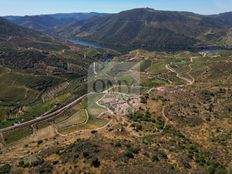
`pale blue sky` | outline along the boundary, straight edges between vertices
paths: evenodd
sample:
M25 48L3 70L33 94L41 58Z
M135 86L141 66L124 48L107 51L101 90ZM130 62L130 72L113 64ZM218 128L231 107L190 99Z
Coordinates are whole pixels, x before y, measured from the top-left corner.
M228 11L232 11L232 0L0 0L0 16L9 15L25 15L44 14L59 13L82 12L102 12L113 13L134 8L144 7L148 7L153 8L159 10L166 10L189 11L194 12L202 14L212 14L224 12Z

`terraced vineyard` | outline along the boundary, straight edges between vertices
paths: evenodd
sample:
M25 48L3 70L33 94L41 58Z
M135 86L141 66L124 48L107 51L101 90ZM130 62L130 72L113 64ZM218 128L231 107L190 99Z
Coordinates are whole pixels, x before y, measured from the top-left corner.
M62 106L67 102L69 102L75 98L80 96L86 93L84 80L86 79L88 67L95 59L102 59L105 50L90 50L86 48L81 48L73 46L72 47L58 51L44 51L36 49L27 49L1 48L0 53L0 97L0 128L6 127L33 119ZM115 53L109 51L108 51L110 55ZM83 59L85 59L85 63L83 63ZM78 66L81 62L82 66Z

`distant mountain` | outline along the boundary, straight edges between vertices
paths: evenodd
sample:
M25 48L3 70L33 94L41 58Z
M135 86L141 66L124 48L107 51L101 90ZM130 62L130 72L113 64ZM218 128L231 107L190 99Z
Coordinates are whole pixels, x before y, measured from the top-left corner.
M212 18L219 20L226 25L231 26L232 28L232 12L228 12L226 13L222 13L217 15L213 15L210 17L214 17Z
M45 49L45 50L49 49L53 50L62 49L68 47L64 45L64 44L49 36L32 30L30 29L19 26L5 19L1 18L0 19L0 46L3 47L21 47L28 48L32 47L40 49Z
M31 29L38 31L49 33L54 33L54 31L65 26L69 25L78 21L86 20L92 18L92 17L103 16L106 14L102 13L97 13L94 12L90 13L62 13L46 15L25 16L9 16L3 17L8 20L9 20L14 23Z
M129 50L137 48L142 48L150 50L171 50L192 49L204 47L228 47L232 46L227 40L228 33L230 34L230 24L232 18L228 18L227 14L215 16L207 16L186 12L159 11L148 8L143 8L139 9L135 9L121 12L122 13L106 15L92 18L87 20L76 22L76 23L57 31L57 34L63 37L75 39L76 38L96 42L106 46L123 50Z
M57 14L33 16L23 16L25 17L12 16L4 17L19 25L35 30L46 33L50 35L57 36L67 39L80 39L98 43L104 46L124 51L132 50L137 48L141 48L149 50L173 50L194 49L212 47L232 48L232 12L215 15L210 15L206 16L188 12L164 11L160 11L148 8L141 8L121 12L116 14L92 13L83 13Z
M91 18L94 17L108 15L105 13L99 13L95 12L92 12L88 13L61 13L46 15L52 17L56 19L63 19L61 20L68 19L73 19L79 21L86 20Z

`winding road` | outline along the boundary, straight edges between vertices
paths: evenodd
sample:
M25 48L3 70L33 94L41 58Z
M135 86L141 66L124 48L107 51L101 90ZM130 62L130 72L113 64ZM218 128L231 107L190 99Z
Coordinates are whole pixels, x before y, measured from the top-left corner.
M176 78L177 76L178 78L187 82L187 86L190 85L192 85L195 81L194 77L192 77L190 73L191 73L192 69L191 64L193 61L193 60L197 58L198 57L191 57L190 60L191 63L187 66L189 66L190 70L186 73L191 79L189 79L185 77L184 77L181 75L174 69L168 64L165 65L165 67L168 71L172 71L171 72L176 74ZM162 109L162 117L163 117L165 121L163 129L165 129L168 123L169 122L170 122L169 118L167 117L165 113L165 108L166 110L167 105L164 105ZM149 94L152 90L156 89L158 88L154 88L154 87L150 89L147 93ZM157 133L153 133L152 135L161 133L163 131Z
M166 64L165 67L166 69L176 74L176 78L177 76L178 78L187 82L187 85L192 85L195 81L195 79L189 74L192 70L191 65L189 65L190 69L190 70L187 74L189 75L191 79L189 79L185 77L184 77L181 75L174 69L168 64Z
M74 105L78 102L80 101L85 97L91 93L87 94L86 94L78 98L66 105L50 113L44 114L32 120L25 122L12 126L6 128L0 129L0 133L1 133L13 130L17 128L19 128L33 124L50 118L56 115L61 113L67 109Z

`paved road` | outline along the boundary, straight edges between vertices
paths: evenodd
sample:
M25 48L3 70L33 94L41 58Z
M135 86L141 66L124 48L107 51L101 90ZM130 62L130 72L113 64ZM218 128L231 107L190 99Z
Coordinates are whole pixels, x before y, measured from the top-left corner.
M41 116L29 121L25 122L12 126L6 128L0 129L0 133L6 132L11 130L15 130L14 129L26 126L42 121L54 116L64 111L72 106L83 99L83 98L87 96L89 94L86 94L76 99L70 103L64 106L63 107L52 112Z

